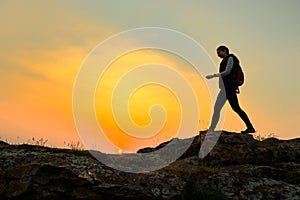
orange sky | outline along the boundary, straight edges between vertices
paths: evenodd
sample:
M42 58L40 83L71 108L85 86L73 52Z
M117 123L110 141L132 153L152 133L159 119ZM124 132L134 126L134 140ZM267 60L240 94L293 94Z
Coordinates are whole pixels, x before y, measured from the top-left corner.
M94 47L112 35L131 28L150 26L164 27L180 31L187 34L204 46L216 64L220 59L215 55L215 48L220 44L228 44L230 50L238 55L246 73L246 81L239 96L240 102L261 135L273 133L279 138L285 139L299 137L298 126L300 117L299 106L299 72L298 62L300 41L298 37L300 33L298 24L299 12L294 9L299 7L298 0L288 4L272 1L272 10L266 0L258 6L249 2L234 4L239 16L235 16L232 12L224 19L220 9L231 9L232 2L220 6L212 2L205 4L197 2L175 2L165 1L141 2L135 1L134 6L120 2L117 8L114 2L95 2L85 3L78 1L55 1L47 2L29 1L22 3L15 1L2 1L0 5L0 44L0 92L0 139L13 143L28 142L31 138L48 140L47 145L61 147L68 143L81 140L74 124L72 109L72 96L74 83L81 65ZM171 138L177 126L179 109L177 100L172 93L157 85L150 85L136 91L129 101L130 114L136 124L143 127L151 121L148 112L151 106L157 102L165 106L167 116L165 128L156 138L150 137L142 142L131 141L123 135L122 139L118 140L120 133L112 120L109 106L105 106L110 99L113 86L124 71L145 63L160 63L168 66L184 75L197 92L197 97L205 103L199 102L200 110L204 112L199 121L199 129L206 128L209 124L210 111L205 105L213 106L206 97L202 78L193 73L190 66L178 57L165 52L145 51L137 51L116 60L100 82L96 92L95 106L99 123L112 132L111 138L120 148L130 150L138 148L146 143L152 145ZM227 107L224 129L238 132L245 128L241 120ZM250 8L256 9L255 17ZM186 133L190 137L196 133Z
M197 96L200 111L199 116L196 120L209 121L210 112L209 108L211 104L208 91L205 84L200 76L196 72L190 64L175 55L163 51L147 49L132 52L121 57L116 60L111 64L106 72L102 76L96 92L96 110L99 123L108 134L107 137L111 139L119 147L126 150L135 150L143 146L149 145L154 146L164 141L169 140L175 137L180 125L181 115L181 111L180 100L165 86L152 83L142 86L132 93L128 100L125 95L115 97L118 105L128 108L130 116L132 120L126 120L126 113L116 113L116 115L121 115L119 118L124 127L119 127L116 123L116 119L113 115L111 106L117 106L111 103L115 87L118 83L123 75L141 65L148 64L148 68L157 63L167 66L185 76L193 88ZM160 112L150 114L151 106L160 104L165 110L165 115ZM159 75L158 73L164 73L158 69L152 74L136 73L133 78L138 76L141 79L146 79L148 76ZM197 132L191 133L185 133L185 137L193 137ZM199 122L199 129L206 129L205 125ZM132 133L134 137L130 137L124 132L127 126L128 134ZM155 121L159 122L166 121L161 128L161 123L155 125ZM167 74L163 78L169 78ZM179 81L177 87L181 86ZM191 121L194 119L188 119Z

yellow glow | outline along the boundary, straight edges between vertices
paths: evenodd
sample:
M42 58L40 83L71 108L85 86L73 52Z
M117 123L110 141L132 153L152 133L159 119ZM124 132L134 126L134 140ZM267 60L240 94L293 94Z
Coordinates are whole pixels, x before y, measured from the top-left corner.
M111 64L101 78L95 95L96 109L98 121L104 131L113 144L127 151L135 151L146 146L155 146L162 142L169 140L175 137L179 127L181 118L180 102L173 93L163 86L155 84L149 84L142 87L132 93L130 99L119 99L120 104L117 106L128 106L128 111L133 123L138 127L145 128L153 122L152 120L165 120L164 127L157 133L147 138L140 138L143 136L136 133L135 137L131 137L118 127L113 116L111 105L113 91L121 77L125 75L129 71L141 65L152 63L159 63L172 68L185 77L192 87L198 99L200 109L201 121L199 117L199 129L203 129L208 124L210 113L211 104L207 90L205 85L201 78L191 66L185 61L175 55L162 51L148 49L146 50L134 51L119 58ZM156 118L151 119L150 115L151 107L158 104L164 108L166 114L165 119L160 115L153 116ZM192 137L198 133L186 133L186 137ZM205 125L200 123L206 122Z
M121 150L120 148L118 151L119 154L122 154L123 152L122 148Z

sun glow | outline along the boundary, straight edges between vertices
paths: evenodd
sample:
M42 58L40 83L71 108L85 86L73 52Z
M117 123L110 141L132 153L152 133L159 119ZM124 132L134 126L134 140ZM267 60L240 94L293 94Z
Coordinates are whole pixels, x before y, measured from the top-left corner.
M121 150L120 148L118 151L119 154L122 154L123 152L122 148Z
M202 121L209 121L209 109L211 104L206 86L188 63L175 55L162 51L147 49L132 52L119 58L113 62L101 77L96 91L95 100L95 107L99 124L109 139L116 147L130 152L134 152L139 149L148 146L155 146L163 142L175 138L181 122L181 112L180 103L175 94L167 88L161 85L152 83L138 87L134 92L133 90L129 99L125 94L128 91L121 92L116 98L117 105L112 105L113 94L116 86L125 74L142 65L148 64L151 69L151 63L159 63L169 67L174 70L183 75L193 88L198 98L201 114ZM129 133L123 130L118 124L112 111L112 106L117 106L127 108L121 113L116 114L123 116L123 121L129 115L131 121L125 124L126 128ZM155 74L137 74L134 78L146 79L148 76L155 75ZM191 137L198 133L186 133L186 137ZM163 126L160 127L163 121Z

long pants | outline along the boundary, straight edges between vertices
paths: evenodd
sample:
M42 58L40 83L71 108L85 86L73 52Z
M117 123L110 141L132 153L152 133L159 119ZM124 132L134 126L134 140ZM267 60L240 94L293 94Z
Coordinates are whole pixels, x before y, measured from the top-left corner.
M226 102L226 100L228 100L231 107L240 117L244 122L246 124L247 128L253 128L253 127L247 115L241 108L239 105L238 99L237 97L236 88L226 88L222 89L221 89L217 97L216 102L214 106L214 113L213 113L211 125L210 124L209 130L215 130L215 129L220 117L220 113L222 108Z

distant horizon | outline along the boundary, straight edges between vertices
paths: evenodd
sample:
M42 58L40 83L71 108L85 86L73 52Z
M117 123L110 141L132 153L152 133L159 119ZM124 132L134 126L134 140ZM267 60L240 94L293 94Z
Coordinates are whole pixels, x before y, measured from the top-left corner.
M19 143L13 143L9 141L7 141L7 139L0 138L0 141L7 143L9 145L26 145L39 146L49 148L66 149L78 151L94 151L109 155L130 154L135 154L140 150L150 148L155 148L159 146L164 143L169 142L175 139L182 140L194 139L200 135L200 133L197 134L197 135L189 137L183 138L174 137L169 140L163 141L160 143L156 145L152 145L141 147L140 149L136 149L136 151L125 151L121 149L117 152L113 153L105 152L100 151L102 150L92 149L86 149L82 142L78 140L79 141L70 141L68 142L64 141L65 146L57 146L49 144L47 139L41 138L40 139L34 138L29 139L25 142ZM253 134L246 134L252 136L253 136L254 139L258 141L262 141L266 139L274 138L279 140L282 141L287 141L296 139L300 139L300 137L293 138L287 139L280 139L276 137L277 136L272 134L260 135L255 133ZM219 131L228 133L246 135L238 132L233 132L225 130L215 130L215 132L219 132ZM202 131L206 131L208 130L204 130Z

